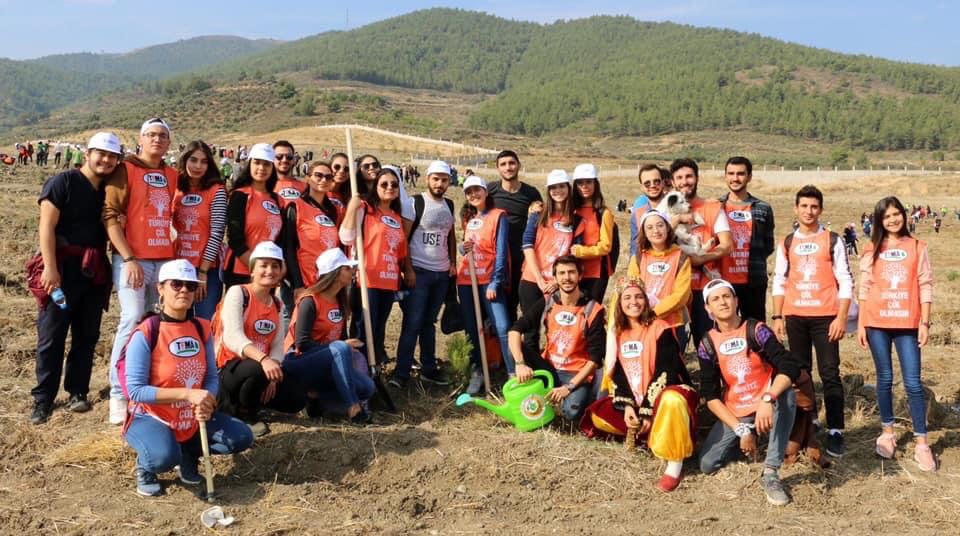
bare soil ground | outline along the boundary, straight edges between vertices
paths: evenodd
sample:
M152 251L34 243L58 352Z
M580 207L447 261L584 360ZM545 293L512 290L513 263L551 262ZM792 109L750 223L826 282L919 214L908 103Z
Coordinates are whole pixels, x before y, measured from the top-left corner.
M377 412L374 426L356 429L336 422L277 415L270 433L241 455L214 458L219 504L238 521L229 531L245 534L406 533L424 534L559 533L691 533L954 534L960 494L960 423L950 406L960 401L960 377L953 358L960 338L960 280L957 266L960 224L950 216L937 236L926 222L917 233L931 244L937 287L932 345L924 350L924 377L940 404L931 414L931 442L943 465L937 474L921 473L913 462L909 417L901 404L897 413L900 444L897 461L882 462L872 454L879 421L870 389L851 382L847 400L848 454L823 471L804 463L783 470L794 503L781 509L767 505L759 486L760 464L738 462L707 478L690 462L679 490L666 496L653 488L662 465L646 452L626 453L621 445L587 441L562 424L523 434L479 409L454 407L452 391L411 389L397 394L398 413ZM88 414L71 414L58 405L50 422L40 427L28 424L35 351L35 305L24 289L22 266L36 245L36 197L45 174L39 170L0 168L0 369L0 532L7 534L199 533L199 513L209 506L166 473L167 495L145 500L134 493L133 451L121 443L117 428L106 424L107 361L117 316L116 303L104 319L91 389L95 409ZM960 207L960 195L952 179L912 178L869 178L824 186L827 195L825 217L837 230L890 192L902 195L905 202ZM875 380L870 356L849 337L842 342L842 373L870 384ZM779 237L790 226L794 188L755 185L754 193L774 203ZM637 195L636 181L619 180L602 183L608 204ZM722 184L713 178L700 186L705 196L722 193ZM387 342L388 350L395 347L400 315L395 311ZM627 233L626 215L617 214L622 232ZM894 396L905 398L898 382ZM445 356L443 339L438 352Z

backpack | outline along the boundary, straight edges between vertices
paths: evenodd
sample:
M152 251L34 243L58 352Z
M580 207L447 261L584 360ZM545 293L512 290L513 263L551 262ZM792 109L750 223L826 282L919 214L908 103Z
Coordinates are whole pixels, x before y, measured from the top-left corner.
M222 306L224 302L222 299L218 304L211 321L211 330L214 342L214 354L217 358L219 364L219 356L223 350L222 339L222 322L220 317ZM240 285L242 296L242 311L245 313L249 305L250 299L250 295L248 290L245 285ZM276 296L272 296L274 304L278 311L282 311L282 302ZM281 336L285 334L277 334Z
M414 202L415 216L409 232L407 236L408 240L411 238L414 231L420 224L425 210L425 202L423 194L417 194L411 197ZM455 214L455 209L453 201L445 197L444 196L444 201L452 216L454 216L454 221L456 221Z
M789 274L790 269L789 260L789 251L794 237L795 231L787 235L784 240L784 252L787 264L784 274L785 279ZM830 235L830 259L831 265L833 265L836 245L839 239L839 235L833 231L829 231Z
M148 347L151 352L155 349L159 335L159 331L161 320L161 315L154 313L149 313L140 324L146 323L147 330L145 335ZM127 349L132 339L132 334L122 349L116 365L120 385L124 397L129 400L129 395L127 386L126 369L126 361ZM193 323L196 330L202 341L206 340L202 324L198 319L191 317L189 320Z

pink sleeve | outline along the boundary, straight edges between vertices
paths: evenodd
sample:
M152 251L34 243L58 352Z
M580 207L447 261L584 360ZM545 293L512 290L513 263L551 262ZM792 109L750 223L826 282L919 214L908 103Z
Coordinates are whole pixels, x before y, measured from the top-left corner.
M860 281L860 287L858 295L860 303L865 303L868 298L870 288L873 282L873 252L872 248L865 248L859 259Z
M932 303L933 293L933 275L930 261L928 248L926 243L922 241L918 243L918 265L917 270L921 303Z

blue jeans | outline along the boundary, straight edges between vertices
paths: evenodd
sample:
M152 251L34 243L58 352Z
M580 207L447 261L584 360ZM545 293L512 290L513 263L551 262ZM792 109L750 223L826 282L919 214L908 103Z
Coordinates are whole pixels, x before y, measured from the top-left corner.
M400 304L403 314L402 327L398 343L395 374L399 377L408 378L413 361L414 348L419 338L420 348L420 359L424 373L431 374L437 370L436 357L436 331L435 326L440 309L443 304L450 278L448 271L438 272L415 268L416 284L404 300Z
M866 327L866 335L876 368L877 380L876 392L882 425L891 426L894 422L892 394L893 377L891 345L895 346L900 363L904 387L908 397L909 407L915 435L923 436L927 434L926 419L926 405L922 388L921 375L921 355L918 343L918 331L914 329L883 329Z
M561 407L561 413L564 419L578 424L585 408L592 401L593 387L593 382L585 382L577 386L564 400ZM576 376L576 373L561 371L556 371L556 375L561 385L568 383ZM599 377L599 372L594 375Z
M119 254L114 254L112 261L113 283L116 290L120 309L120 316L111 353L110 366L108 371L110 386L110 398L124 400L116 367L121 352L146 311L150 311L158 301L157 285L160 266L167 261L161 260L137 260L143 271L143 285L139 288L132 288L127 283L127 265Z
M486 285L482 284L477 287L481 309L492 321L498 336L502 355L508 374L513 375L515 371L514 361L509 351L507 334L510 327L507 304L507 298L502 287L497 294L497 298L491 301L486 298ZM458 285L458 291L465 328L472 344L471 362L477 367L481 367L480 345L484 343L478 335L474 308L472 291L470 285Z
M150 415L135 414L124 436L127 442L137 453L137 467L153 473L165 472L180 464L183 457L187 457L194 462L202 453L199 432L189 439L181 443L176 441L173 431L164 423ZM240 420L216 411L207 425L210 453L219 455L232 454L244 451L252 445L254 439L251 428Z
M207 294L204 300L194 304L194 317L211 320L214 313L223 293L223 287L219 268L211 268L207 274Z
M299 383L308 391L316 390L323 394L335 391L343 402L350 406L371 398L375 391L375 385L372 379L357 370L353 365L353 350L345 341L335 341L329 344L313 346L298 356L292 352L287 354L282 364L284 373L296 377Z
M384 348L385 334L385 327L394 302L395 292L391 290L368 288L368 296L372 333L372 338L375 348L377 363L382 365L386 360L386 352ZM353 319L357 337L366 345L361 299L359 287L354 289L357 307L353 310Z
M774 410L772 427L769 432L767 451L764 463L767 468L778 469L782 466L786 449L796 413L796 394L793 388L789 388L778 397ZM723 422L718 420L711 429L701 447L700 462L701 471L706 474L712 474L724 466L733 456L739 446L739 439L732 429L728 428ZM755 418L755 414L739 418L740 422L753 423Z

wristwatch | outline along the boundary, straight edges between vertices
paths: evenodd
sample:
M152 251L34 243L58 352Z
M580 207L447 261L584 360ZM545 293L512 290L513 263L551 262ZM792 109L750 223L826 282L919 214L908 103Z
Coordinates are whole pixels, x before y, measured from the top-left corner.
M776 398L773 394L769 392L765 392L761 397L761 401L765 403L775 404Z
M752 427L749 423L739 422L734 429L735 436L736 434L738 438L743 438L752 433Z
M576 388L577 386L571 382L569 383L564 384L564 387L568 389L568 391L572 393Z

